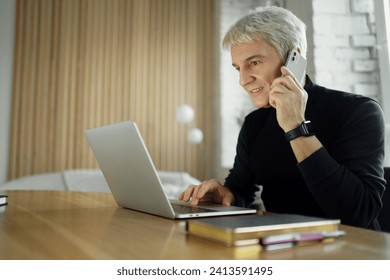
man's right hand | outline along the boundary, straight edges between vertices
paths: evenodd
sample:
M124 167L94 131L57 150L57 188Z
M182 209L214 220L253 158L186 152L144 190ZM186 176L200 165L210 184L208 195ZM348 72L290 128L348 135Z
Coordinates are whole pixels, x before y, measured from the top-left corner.
M199 185L191 185L183 192L179 195L179 199L185 201L191 201L191 205L197 205L201 201L212 201L216 203L219 203L224 205L229 206L234 202L234 195L230 191L230 190L221 184L215 179L211 179L203 182Z

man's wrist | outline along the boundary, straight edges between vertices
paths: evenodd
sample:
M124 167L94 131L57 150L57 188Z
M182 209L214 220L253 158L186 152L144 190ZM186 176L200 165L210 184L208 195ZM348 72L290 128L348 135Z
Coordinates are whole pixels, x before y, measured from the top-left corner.
M310 136L315 135L314 131L312 127L311 121L305 120L307 121L304 121L297 127L285 133L285 136L286 140L290 142L290 141L299 137L306 137Z

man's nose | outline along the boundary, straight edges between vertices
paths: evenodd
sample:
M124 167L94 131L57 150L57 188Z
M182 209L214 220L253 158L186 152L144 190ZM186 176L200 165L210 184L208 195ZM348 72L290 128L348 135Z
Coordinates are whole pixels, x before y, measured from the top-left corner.
M241 70L240 73L240 85L243 87L250 83L255 79L251 72L247 70Z

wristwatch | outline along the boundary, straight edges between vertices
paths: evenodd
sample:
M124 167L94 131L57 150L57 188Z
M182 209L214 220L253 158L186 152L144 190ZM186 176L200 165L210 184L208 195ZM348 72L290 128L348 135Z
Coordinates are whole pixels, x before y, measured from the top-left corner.
M312 127L311 121L307 120L305 121L304 121L296 128L285 133L285 137L287 141L290 141L294 139L302 136L306 137L311 136L315 134Z

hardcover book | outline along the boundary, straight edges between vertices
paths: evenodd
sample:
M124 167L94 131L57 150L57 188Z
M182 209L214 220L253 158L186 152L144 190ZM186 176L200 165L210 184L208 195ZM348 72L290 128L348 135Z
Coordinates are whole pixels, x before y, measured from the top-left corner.
M223 244L227 246L234 246L249 245L259 243L259 239L266 236L285 233L296 232L331 231L337 230L340 223L339 219L329 219L293 214L281 214L268 213L260 215L234 216L212 218L208 218L196 220L188 220L186 226L187 234L203 238Z
M0 192L0 207L3 206L7 205L8 201L7 203L7 198L8 196L4 194L1 194Z

